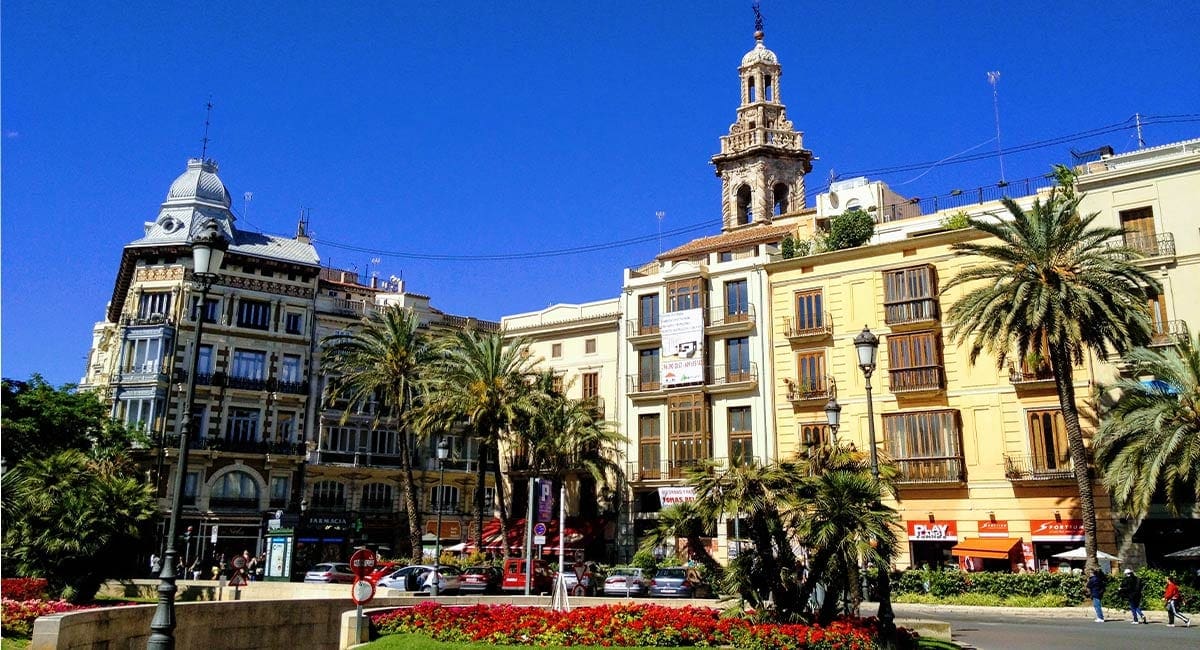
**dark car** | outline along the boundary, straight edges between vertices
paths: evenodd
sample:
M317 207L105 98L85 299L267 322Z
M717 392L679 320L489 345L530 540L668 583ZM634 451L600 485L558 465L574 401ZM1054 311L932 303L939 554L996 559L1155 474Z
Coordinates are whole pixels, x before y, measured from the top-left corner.
M691 598L694 593L694 586L688 578L687 569L680 567L658 569L650 583L649 593L653 597L672 597Z
M500 569L490 566L474 566L466 568L460 577L460 593L475 593L488 594L500 592L501 574Z

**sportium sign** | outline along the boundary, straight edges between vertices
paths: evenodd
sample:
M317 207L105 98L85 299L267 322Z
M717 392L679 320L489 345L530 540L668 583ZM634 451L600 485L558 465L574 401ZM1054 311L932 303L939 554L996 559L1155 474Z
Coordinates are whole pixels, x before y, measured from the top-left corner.
M977 523L978 536L983 537L993 537L1004 538L1009 537L1009 528L1008 521L1004 520L980 520Z
M956 522L952 521L941 522L907 521L908 540L912 541L957 541L957 535Z
M1031 539L1035 542L1082 542L1085 538L1083 519L1065 519L1063 520L1031 520Z

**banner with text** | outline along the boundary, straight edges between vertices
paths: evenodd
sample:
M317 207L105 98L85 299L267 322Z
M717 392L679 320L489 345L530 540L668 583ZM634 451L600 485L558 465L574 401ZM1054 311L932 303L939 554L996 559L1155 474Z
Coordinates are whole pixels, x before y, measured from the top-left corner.
M957 530L955 521L929 522L907 521L908 540L913 541L957 541Z
M663 313L660 319L660 330L662 338L662 344L660 360L660 380L663 387L704 382L704 352L703 345L704 321L702 308Z
M659 487L658 489L662 508L681 503L694 501L696 498L694 488L690 487Z

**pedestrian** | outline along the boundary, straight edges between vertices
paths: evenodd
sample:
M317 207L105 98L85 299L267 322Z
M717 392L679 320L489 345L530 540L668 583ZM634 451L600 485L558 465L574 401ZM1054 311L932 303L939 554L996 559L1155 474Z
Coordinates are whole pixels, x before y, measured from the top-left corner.
M1168 575L1163 599L1165 600L1169 626L1174 627L1174 621L1177 617L1184 622L1184 627L1190 627L1190 618L1186 616L1180 611L1180 607L1183 606L1181 593L1176 583Z
M160 558L156 553L152 553L149 560L151 577L157 577L161 572L162 566Z
M1099 568L1093 570L1092 574L1088 579L1086 587L1092 601L1096 616L1095 621L1101 623L1105 622L1102 606L1102 599L1104 594L1106 583L1106 577Z
M1143 581L1136 576L1132 570L1128 568L1124 570L1124 576L1120 584L1118 591L1118 595L1128 603L1132 617L1132 624L1147 623L1146 618L1141 608L1141 603L1144 587Z

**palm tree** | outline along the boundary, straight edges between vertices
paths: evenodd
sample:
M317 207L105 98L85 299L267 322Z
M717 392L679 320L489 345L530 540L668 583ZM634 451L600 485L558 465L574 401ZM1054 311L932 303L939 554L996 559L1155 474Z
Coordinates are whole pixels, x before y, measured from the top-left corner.
M1110 241L1122 235L1122 229L1092 225L1099 213L1082 217L1076 212L1081 197L1053 192L1045 202L1037 199L1027 212L1010 199L1003 199L1009 219L971 219L971 226L998 239L999 243L957 243L953 248L961 254L984 258L991 262L959 272L945 287L944 292L967 283L973 289L951 306L947 314L951 338L957 345L971 339L970 360L973 364L984 349L995 355L1000 368L1010 353L1020 358L1047 348L1064 422L1085 527L1088 570L1096 568L1096 519L1088 454L1083 438L1073 382L1073 365L1082 363L1086 347L1106 356L1110 347L1119 353L1149 339L1150 325L1145 303L1146 289L1158 286L1154 279L1134 263L1137 253L1129 248L1110 245Z
M1096 439L1096 460L1103 473L1103 481L1119 507L1137 517L1145 516L1154 497L1161 492L1171 512L1177 515L1183 505L1193 505L1200 494L1200 335L1195 341L1184 337L1177 346L1160 351L1146 348L1133 349L1125 358L1131 369L1128 377L1120 378L1108 388L1119 390L1120 397L1105 416ZM1154 382L1142 382L1138 377L1153 376Z
M406 432L412 427L414 409L422 402L426 375L437 359L436 350L420 326L419 319L412 309L392 304L363 319L355 333L334 335L323 339L325 365L324 372L330 375L331 397L347 400L348 406L341 417L344 423L353 413L375 403L372 427L385 423L396 425L401 490L407 517L411 558L418 562L422 554L422 524L416 484L413 473L415 455Z
M476 520L474 524L474 538L482 548L484 497L483 488L487 470L494 472L505 558L508 554L508 524L503 492L503 483L498 451L500 443L512 428L531 407L530 384L532 359L528 353L528 343L522 338L506 341L503 332L483 332L462 329L443 342L442 359L437 368L431 408L454 416L455 420L464 423L468 433L479 441L480 453L475 499L476 505Z

